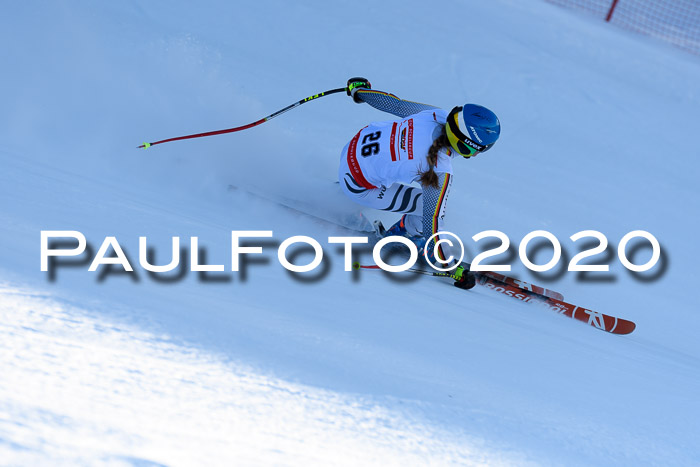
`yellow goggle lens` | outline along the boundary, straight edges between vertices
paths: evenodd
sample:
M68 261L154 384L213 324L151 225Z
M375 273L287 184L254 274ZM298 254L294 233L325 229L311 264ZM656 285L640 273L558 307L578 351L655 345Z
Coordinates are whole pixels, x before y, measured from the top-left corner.
M458 139L450 129L450 125L448 123L446 126L446 133L451 146L455 151L464 157L468 158L474 155L477 151L463 143ZM455 117L456 120L456 114Z

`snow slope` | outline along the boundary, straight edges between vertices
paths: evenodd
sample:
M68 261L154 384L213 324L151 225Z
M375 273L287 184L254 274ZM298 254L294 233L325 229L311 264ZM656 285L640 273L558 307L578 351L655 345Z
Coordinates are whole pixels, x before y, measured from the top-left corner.
M457 2L449 13L419 2L381 2L349 14L346 4L269 2L125 2L98 4L78 0L38 5L31 2L12 5L0 21L1 49L3 102L0 112L0 307L1 319L0 462L6 464L90 463L121 464L442 464L691 465L698 460L700 361L698 301L694 296L699 163L697 141L700 65L694 56L538 1ZM639 327L628 337L612 336L479 288L466 293L431 278L397 281L372 271L344 273L342 253L326 245L327 271L314 281L289 275L276 261L276 243L296 234L320 239L353 232L295 212L247 192L296 200L319 213L356 215L360 212L338 195L333 184L340 149L361 126L387 116L340 95L325 97L246 132L135 150L144 141L249 123L305 96L343 85L349 76L366 75L377 89L447 108L470 101L494 108L504 125L501 141L488 154L457 164L448 223L464 239L489 228L506 232L514 245L530 230L545 229L559 237L569 258L579 250L567 237L586 228L604 232L614 249L623 234L640 228L652 232L663 245L664 265L652 280L637 280L612 257L610 274L582 280L575 274L530 273L514 258L513 274L563 292L568 301L633 320ZM209 264L229 265L231 230L274 230L274 238L244 276L232 272L153 277L141 269L130 275L104 269L88 273L89 259L49 274L39 271L40 230L79 230L96 252L105 236L115 236L134 265L138 263L138 236L147 236L159 263L167 262L172 236L198 237ZM651 253L642 248L634 261L643 264ZM546 249L532 258L543 264L549 257Z

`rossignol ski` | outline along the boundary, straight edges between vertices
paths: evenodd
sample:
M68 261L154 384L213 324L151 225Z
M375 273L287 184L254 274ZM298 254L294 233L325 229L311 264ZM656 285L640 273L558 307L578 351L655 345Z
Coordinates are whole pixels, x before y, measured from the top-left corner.
M588 324L596 328L615 334L624 335L633 332L636 327L634 322L571 304L559 299L537 293L532 285L501 275L502 280L496 279L499 275L495 273L475 273L477 277L477 283L499 293L527 302L536 303L560 314ZM517 283L524 284L521 288Z
M629 334L635 330L636 326L634 322L571 304L559 299L543 294L545 290L550 296L552 291L515 279L492 272L472 272L476 277L476 283L489 289L523 302L536 304L563 315L585 323L595 328L611 333L621 335ZM411 267L407 272L426 275L456 279L450 272L432 272ZM355 263L355 269L381 269L378 265L363 265Z

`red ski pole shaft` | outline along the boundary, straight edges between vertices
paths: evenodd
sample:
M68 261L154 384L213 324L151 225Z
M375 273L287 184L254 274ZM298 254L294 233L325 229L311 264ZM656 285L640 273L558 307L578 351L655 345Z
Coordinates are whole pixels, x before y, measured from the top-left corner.
M240 131L254 127L266 122L284 113L305 103L328 95L347 91L347 88L337 88L317 94L308 97L292 104L271 114L270 115L252 123L237 127L221 130L212 131L188 135L175 137L153 142L141 144L138 148L148 148L152 146L168 142L218 135Z

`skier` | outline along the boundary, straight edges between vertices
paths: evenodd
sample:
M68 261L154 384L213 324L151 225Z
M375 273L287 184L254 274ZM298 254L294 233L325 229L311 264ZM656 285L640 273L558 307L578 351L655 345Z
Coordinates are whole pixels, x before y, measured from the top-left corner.
M339 180L342 191L355 202L368 207L403 214L399 221L386 230L386 235L401 235L409 238L417 245L420 255L426 249L429 260L434 264L439 261L444 267L446 255L441 245L434 249L438 237L426 244L430 237L443 229L446 203L453 177L452 160L459 155L467 159L491 148L500 135L500 122L493 112L482 106L471 104L456 107L449 112L429 105L403 100L391 94L371 89L369 81L364 78L351 78L348 82L347 91L356 103L367 103L373 107L399 117L395 120L372 123L360 130L342 151L339 172ZM457 287L468 289L474 286L476 280L465 262L454 270ZM420 182L421 188L409 186L413 182Z

